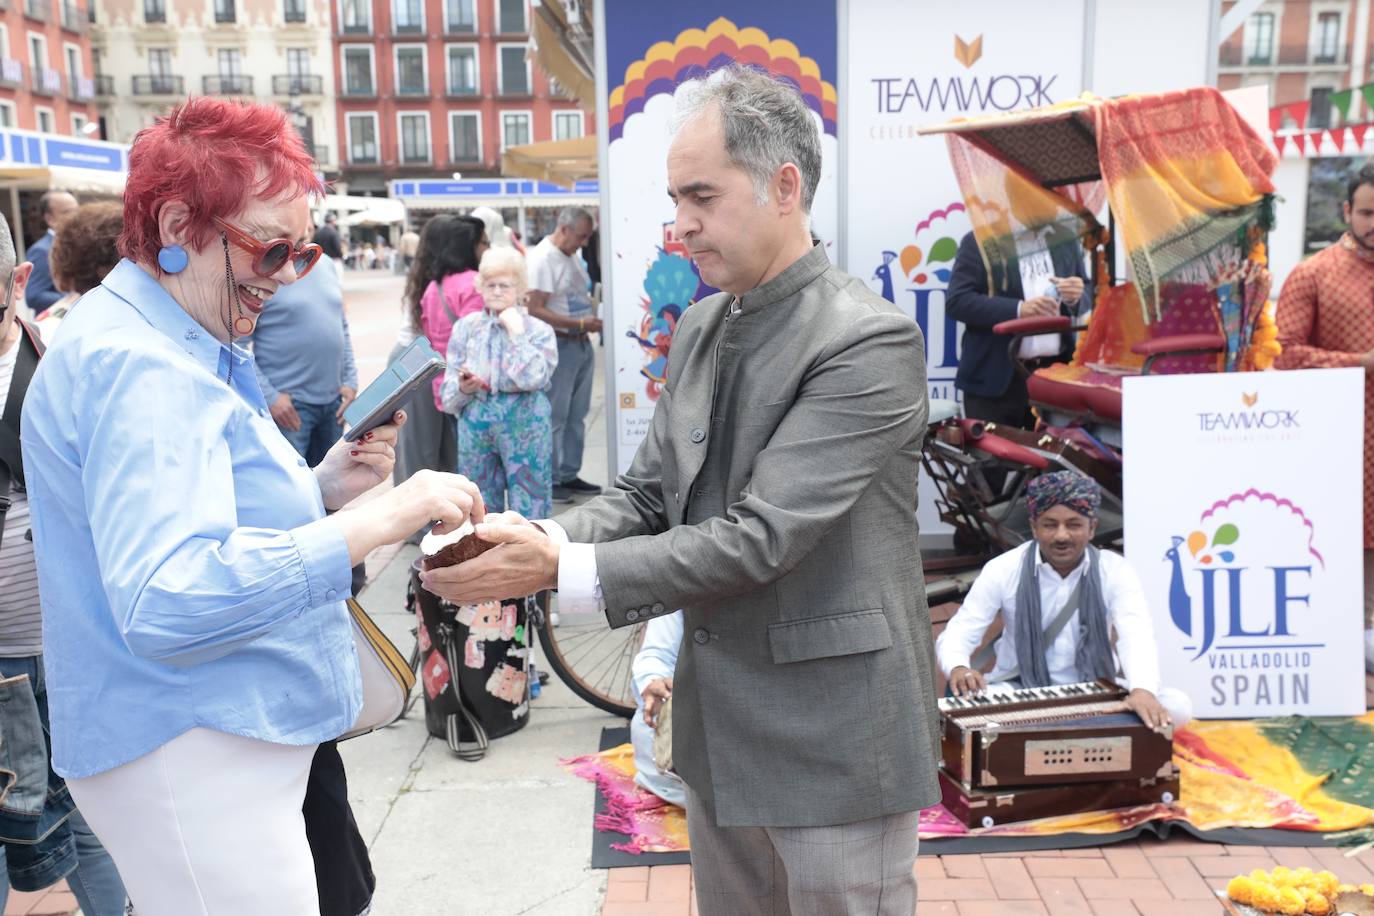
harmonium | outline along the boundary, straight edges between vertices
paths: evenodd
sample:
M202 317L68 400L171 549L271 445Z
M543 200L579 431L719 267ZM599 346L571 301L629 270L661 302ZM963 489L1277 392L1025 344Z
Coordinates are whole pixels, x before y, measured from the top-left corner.
M1172 802L1179 794L1179 773L1172 761L1172 732L1153 732L1125 703L1127 690L1107 679L1097 681L942 699L938 703L942 726L940 783L944 808L970 828L1113 808Z

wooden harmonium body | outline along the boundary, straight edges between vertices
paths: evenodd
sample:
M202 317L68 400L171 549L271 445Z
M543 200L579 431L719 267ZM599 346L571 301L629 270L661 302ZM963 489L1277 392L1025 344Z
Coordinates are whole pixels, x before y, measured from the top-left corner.
M1126 690L1107 679L1094 682L1022 689L1011 692L945 698L938 701L942 722L942 766L949 776L968 789L1004 790L1009 787L1166 779L1173 774L1171 729L1161 733L1153 731L1125 705Z
M943 768L938 772L942 805L952 816L970 828L985 828L1008 823L1079 814L1089 812L1157 804L1170 804L1180 796L1180 779L1178 769L1171 767L1169 775L1157 778L1120 779L1091 783L1051 786L1007 787L1000 789L969 788L957 782Z

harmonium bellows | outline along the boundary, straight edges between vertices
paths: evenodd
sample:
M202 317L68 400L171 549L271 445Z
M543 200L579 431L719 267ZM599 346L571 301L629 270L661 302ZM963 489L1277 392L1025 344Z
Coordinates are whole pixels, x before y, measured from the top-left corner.
M1153 731L1125 705L1126 690L1108 679L1098 681L943 699L938 702L942 720L942 766L954 778L969 788L998 789L1009 786L1057 785L1127 779L1165 778L1172 772L1172 733Z

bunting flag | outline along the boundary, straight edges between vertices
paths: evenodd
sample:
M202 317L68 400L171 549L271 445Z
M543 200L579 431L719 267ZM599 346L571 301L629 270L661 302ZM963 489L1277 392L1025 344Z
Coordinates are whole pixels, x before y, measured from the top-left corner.
M1351 129L1355 143L1356 148L1362 150L1364 145L1365 136L1370 126L1368 123L1364 124L1353 125Z
M1307 126L1310 109L1310 101L1303 101L1291 103L1286 107L1287 112L1292 116L1295 122L1295 126L1300 130L1304 130Z
M1361 94L1367 106L1374 109L1374 83L1366 84L1360 87Z
M1301 154L1306 154L1305 144L1306 136L1302 133L1296 133L1291 135L1291 139Z
M1327 131L1327 136L1329 137L1339 153L1344 153L1344 138L1345 132L1344 128L1339 128Z
M1343 123L1349 120L1349 110L1353 100L1354 93L1354 89L1350 88L1335 92L1330 95L1330 102L1339 112Z
M1287 143L1287 137L1276 133L1273 136L1273 140L1280 156L1282 156L1285 147Z

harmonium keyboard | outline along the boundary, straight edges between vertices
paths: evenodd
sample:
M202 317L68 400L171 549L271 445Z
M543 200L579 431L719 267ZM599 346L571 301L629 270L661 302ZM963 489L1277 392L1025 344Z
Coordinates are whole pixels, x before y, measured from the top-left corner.
M1172 762L1172 733L1153 731L1125 705L1126 690L1106 680L943 699L938 702L942 725L942 791L945 807L971 827L1095 810L1171 801L1179 795L1178 774Z

